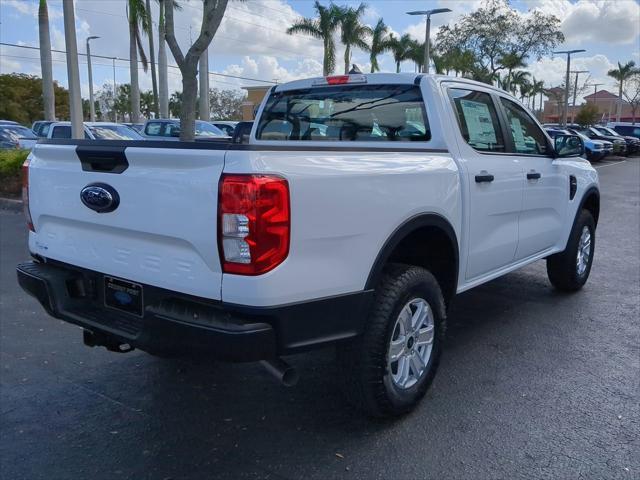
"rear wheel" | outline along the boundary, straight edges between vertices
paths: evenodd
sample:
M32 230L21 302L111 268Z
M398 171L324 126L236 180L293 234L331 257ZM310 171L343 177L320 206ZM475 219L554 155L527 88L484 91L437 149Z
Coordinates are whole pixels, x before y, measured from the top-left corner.
M439 360L445 328L445 308L442 293L434 276L425 269L412 266L392 265L386 271L376 290L374 303L364 332L359 338L339 348L338 355L339 366L344 375L344 384L349 401L372 416L390 416L403 414L411 410L425 394L434 377Z
M593 260L595 248L595 222L590 212L586 210L582 210L572 229L565 251L558 253L547 258L547 272L550 281L557 290L572 292L579 290L586 282L589 276Z

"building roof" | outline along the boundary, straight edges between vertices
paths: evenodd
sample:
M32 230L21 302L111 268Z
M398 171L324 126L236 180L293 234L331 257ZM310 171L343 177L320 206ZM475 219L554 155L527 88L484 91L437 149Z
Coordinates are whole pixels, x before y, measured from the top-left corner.
M606 90L600 90L595 93L585 96L584 99L592 100L593 99L603 100L606 99L614 99L618 98L618 96Z

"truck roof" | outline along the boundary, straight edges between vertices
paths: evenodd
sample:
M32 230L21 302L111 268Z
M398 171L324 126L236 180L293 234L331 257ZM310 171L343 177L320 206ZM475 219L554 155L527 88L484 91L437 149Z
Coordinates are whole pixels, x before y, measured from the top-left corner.
M440 83L444 81L454 81L458 83L466 83L470 85L480 86L484 88L489 88L504 94L511 95L505 91L488 84L461 77L455 77L437 74L405 73L368 73L366 74L352 74L348 76L351 78L357 77L365 79L363 82L354 82L354 84L365 83L370 85L393 84L419 84L422 79L428 79L433 82ZM278 92L324 86L322 82L330 78L346 77L343 75L332 75L325 77L314 77L292 81L274 86L272 91Z

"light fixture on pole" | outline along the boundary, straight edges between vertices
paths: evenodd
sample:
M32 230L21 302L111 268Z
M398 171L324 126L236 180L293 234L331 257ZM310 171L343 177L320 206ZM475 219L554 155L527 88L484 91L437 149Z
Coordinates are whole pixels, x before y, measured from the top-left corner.
M589 73L589 71L587 70L582 70L578 71L573 71L569 72L572 73L576 74L575 79L573 96L572 107L572 123L576 122L575 121L575 109L577 93L578 78L580 73Z
M439 8L437 9L428 10L422 11L415 11L407 12L407 14L412 15L417 15L426 16L426 32L424 52L424 58L423 73L429 73L430 51L430 37L431 15L441 13L451 12L450 8Z
M565 95L564 102L565 106L562 117L562 125L566 126L567 122L567 118L569 101L569 93L570 71L570 62L571 54L584 52L587 50L581 49L574 49L576 50L560 51L551 52L554 54L566 54L567 56L566 78L565 83Z
M90 45L90 40L101 38L98 36L91 36L86 39L86 52L87 56L88 76L89 89L90 103L90 121L95 123L95 114L94 95L93 91L92 70L91 58Z

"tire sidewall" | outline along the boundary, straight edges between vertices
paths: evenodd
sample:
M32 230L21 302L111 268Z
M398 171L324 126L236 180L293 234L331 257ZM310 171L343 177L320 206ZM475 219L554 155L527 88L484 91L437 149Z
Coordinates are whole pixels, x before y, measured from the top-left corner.
M404 290L402 295L395 301L393 309L389 315L385 338L384 367L383 383L390 403L397 409L409 408L424 395L434 377L437 364L441 353L441 345L444 332L444 321L445 317L441 298L438 291L434 291L433 287L425 278L416 278ZM390 343L398 316L407 303L414 298L421 298L427 301L432 311L434 318L434 337L431 354L425 371L419 381L414 385L406 389L400 388L394 384L387 360Z
M595 230L595 222L592 216L587 212L583 211L579 218L579 220L574 227L574 231L572 237L572 241L570 254L570 258L573 258L573 271L574 281L581 286L585 284L590 274L595 254L596 241ZM591 236L591 247L589 259L586 270L582 274L578 274L576 263L578 250L583 229L585 226L588 228Z

